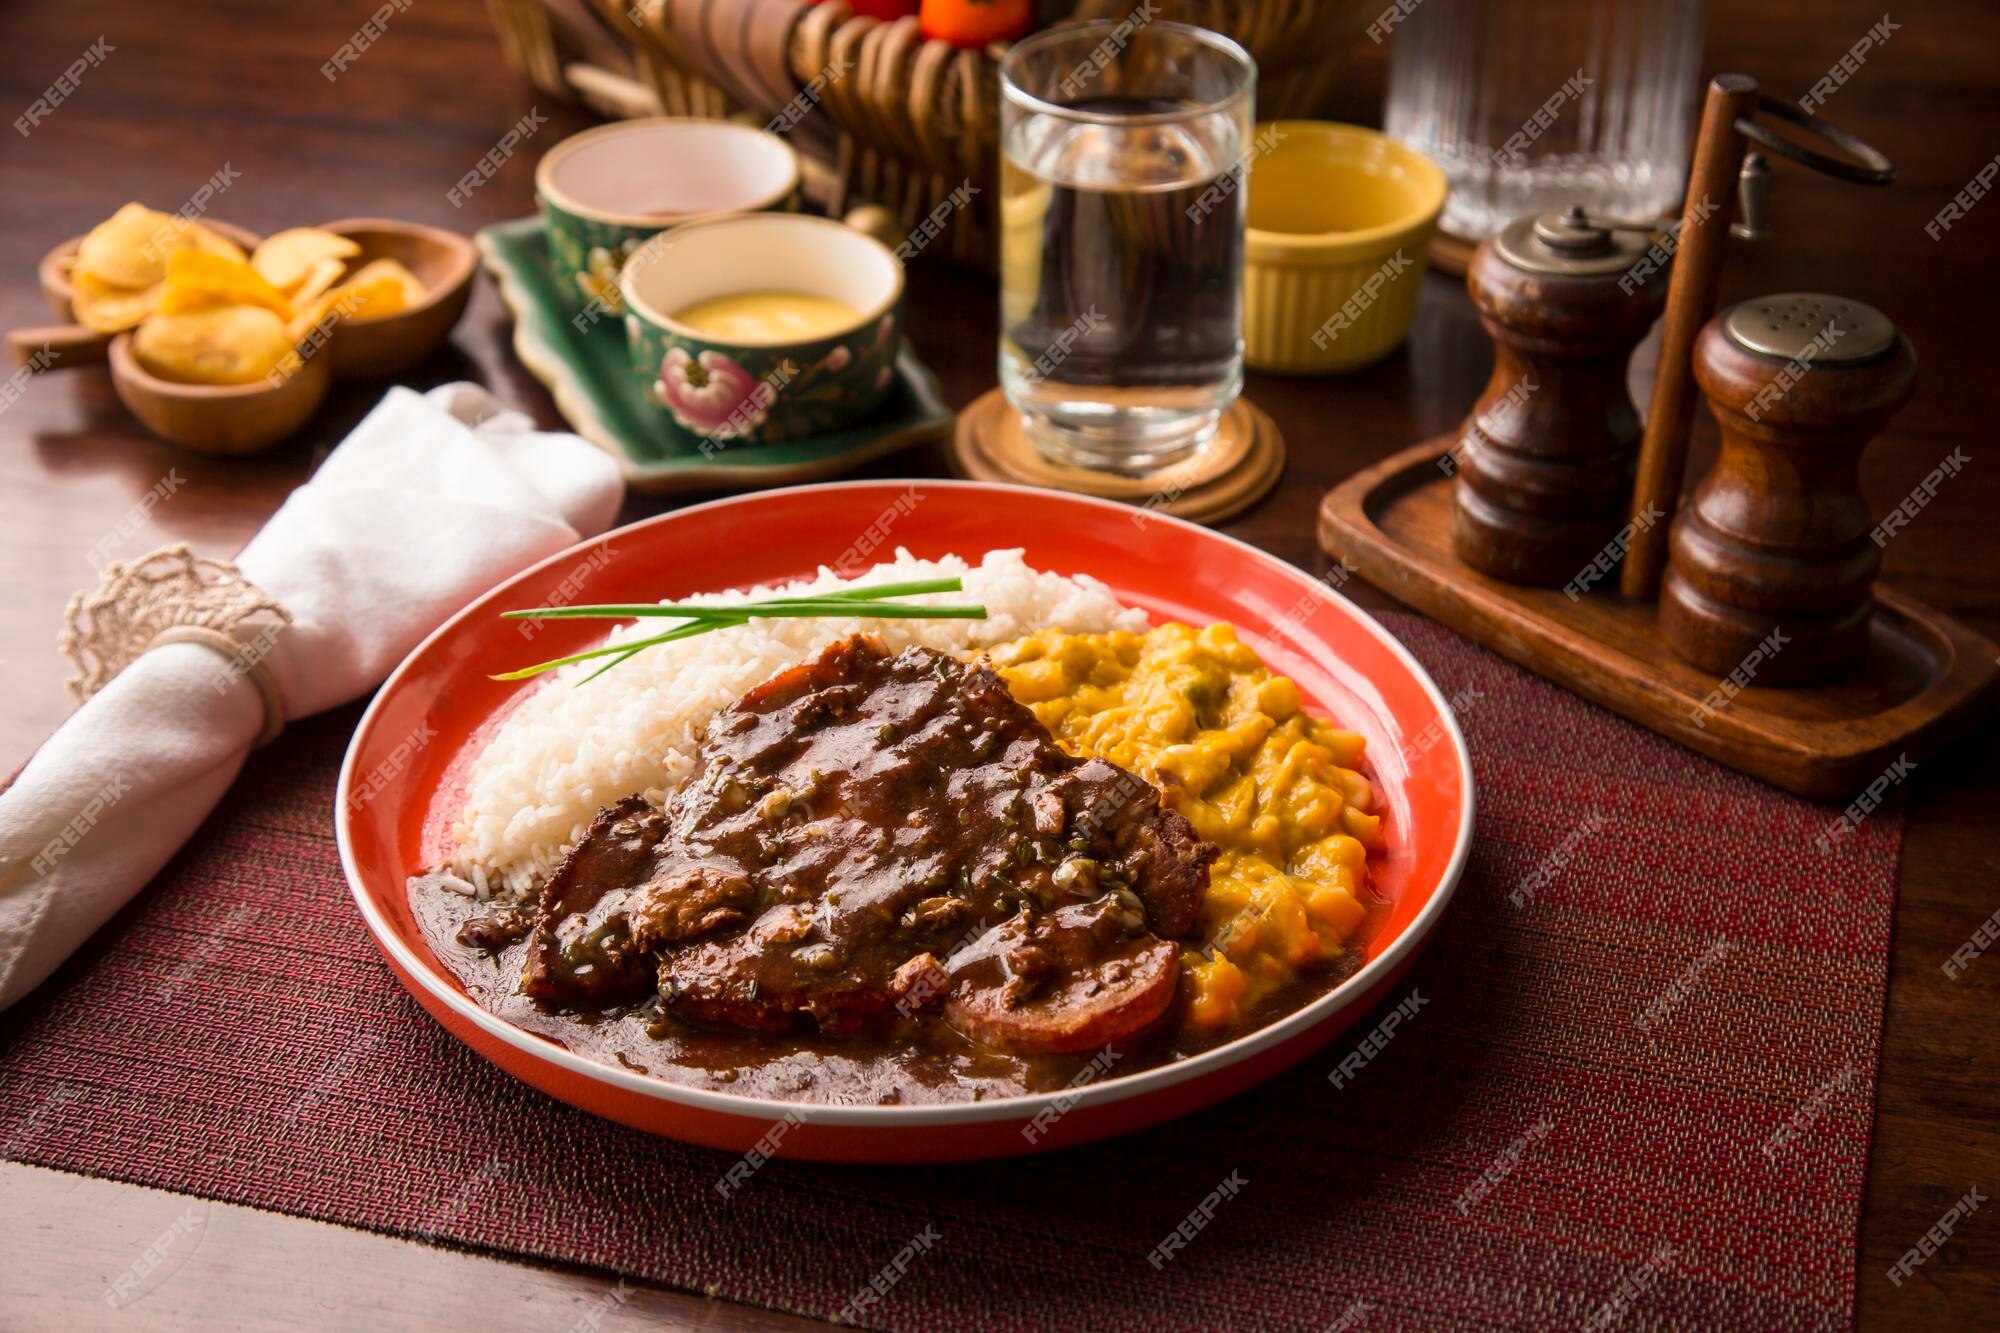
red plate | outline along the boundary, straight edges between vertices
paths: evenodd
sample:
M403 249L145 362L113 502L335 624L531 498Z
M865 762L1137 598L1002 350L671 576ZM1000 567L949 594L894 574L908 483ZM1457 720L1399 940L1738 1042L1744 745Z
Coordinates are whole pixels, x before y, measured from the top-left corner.
M1380 624L1308 574L1224 535L1124 505L1026 488L971 483L866 481L763 492L680 510L608 535L617 557L589 573L588 601L629 602L671 599L805 577L856 549L886 557L901 545L923 559L1019 546L1035 568L1096 577L1157 620L1230 621L1297 685L1313 711L1365 735L1389 850L1371 861L1376 891L1391 904L1357 974L1309 1006L1232 1042L1179 1063L1065 1092L952 1105L816 1107L684 1087L583 1058L483 1011L428 949L407 903L405 878L426 866L463 797L458 779L484 731L526 687L488 681L487 672L584 648L604 632L601 622L546 620L528 652L516 626L497 612L578 598L556 594L590 546L544 560L473 603L437 630L391 675L358 726L342 768L336 821L342 861L361 913L397 976L443 1025L500 1068L569 1103L640 1129L730 1151L747 1151L792 1112L782 1149L793 1158L871 1162L927 1162L1001 1156L1070 1145L1142 1128L1217 1102L1295 1063L1343 1030L1391 988L1442 915L1468 856L1473 818L1472 777L1463 738L1435 683Z

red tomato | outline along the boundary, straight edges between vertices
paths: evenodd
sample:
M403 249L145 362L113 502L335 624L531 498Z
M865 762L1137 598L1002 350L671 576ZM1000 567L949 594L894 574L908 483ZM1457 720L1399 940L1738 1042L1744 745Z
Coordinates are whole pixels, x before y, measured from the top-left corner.
M964 47L981 47L995 41L1009 41L1026 33L1033 22L1034 0L921 0L921 26L924 36L949 42Z

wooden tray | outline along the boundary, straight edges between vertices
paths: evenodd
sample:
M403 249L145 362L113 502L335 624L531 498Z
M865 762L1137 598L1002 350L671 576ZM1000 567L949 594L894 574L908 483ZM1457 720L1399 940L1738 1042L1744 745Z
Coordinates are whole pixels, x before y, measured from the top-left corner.
M1855 678L1812 690L1747 687L1707 715L1699 712L1720 682L1672 654L1657 635L1654 604L1628 602L1618 595L1615 573L1574 603L1562 590L1520 587L1489 578L1458 562L1450 543L1451 480L1437 465L1456 437L1446 436L1408 448L1328 492L1320 510L1319 545L1384 591L1544 676L1697 752L1785 789L1816 799L1851 799L1902 756L1915 764L1970 727L1987 703L2000 666L2000 646L1922 604L1878 584L1868 656Z

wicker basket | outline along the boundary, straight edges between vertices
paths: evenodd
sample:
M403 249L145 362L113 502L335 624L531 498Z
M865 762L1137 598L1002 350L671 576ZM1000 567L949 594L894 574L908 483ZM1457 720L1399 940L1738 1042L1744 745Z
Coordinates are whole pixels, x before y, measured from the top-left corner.
M884 205L906 232L969 180L979 193L958 196L959 207L926 250L978 268L994 268L998 245L998 69L1003 47L967 50L923 38L913 17L890 22L854 17L846 0L809 5L803 0L488 0L510 61L551 96L577 100L609 118L672 115L789 122L788 134L808 162L807 193L836 216L864 203ZM1161 16L1222 31L1244 44L1259 63L1259 119L1314 116L1380 0L1153 0ZM1077 0L1077 18L1121 18L1133 11L1134 0Z

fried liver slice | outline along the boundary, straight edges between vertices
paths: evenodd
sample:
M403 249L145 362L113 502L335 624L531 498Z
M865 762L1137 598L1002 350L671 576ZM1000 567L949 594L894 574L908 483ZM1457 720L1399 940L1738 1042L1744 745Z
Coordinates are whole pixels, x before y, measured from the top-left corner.
M633 890L650 879L667 831L663 815L636 795L600 811L586 833L543 887L529 939L522 986L524 993L545 1003L597 1007L642 998L651 988L651 960L632 946L626 907Z
M696 774L668 805L661 837L642 864L579 849L543 902L549 912L580 903L601 922L616 914L627 930L618 953L620 983L632 955L649 959L664 1006L698 1022L773 1031L810 1018L826 1031L848 1030L900 1005L904 1013L943 1003L949 1020L975 1039L1018 1052L1072 1050L1137 1031L1167 1010L1178 978L1177 948L1166 941L1192 932L1214 851L1140 779L1107 762L1067 755L991 670L917 647L891 656L870 636L855 636L756 688L709 725ZM559 921L538 925L537 938L574 930ZM624 882L582 887L595 870Z

